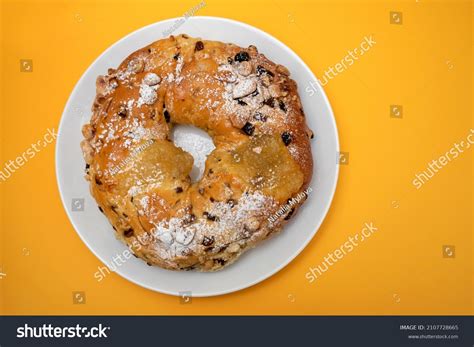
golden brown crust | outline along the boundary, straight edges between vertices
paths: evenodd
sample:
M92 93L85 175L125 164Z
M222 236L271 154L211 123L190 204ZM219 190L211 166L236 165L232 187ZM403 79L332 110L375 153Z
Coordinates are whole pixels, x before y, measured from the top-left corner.
M109 69L108 74L97 78L97 93L90 122L83 127L84 139L81 144L86 162L86 177L90 182L92 194L116 231L117 236L127 244L135 254L149 264L177 270L198 269L204 271L217 270L235 261L239 255L281 229L292 214L304 201L313 170L309 138L312 132L307 128L296 85L287 69L270 61L253 46L245 49L232 44L201 40L181 35L157 41L135 52L123 61L117 69ZM172 124L190 124L205 130L213 139L216 149L208 156L204 176L193 184L189 176L193 163L192 156L174 145L169 138Z

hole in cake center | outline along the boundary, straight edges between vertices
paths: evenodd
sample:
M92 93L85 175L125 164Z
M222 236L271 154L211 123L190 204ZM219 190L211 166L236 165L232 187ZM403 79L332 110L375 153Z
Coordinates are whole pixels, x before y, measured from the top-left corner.
M214 144L210 136L204 131L196 127L188 125L174 125L171 135L171 138L175 145L181 148L192 155L194 159L193 167L190 176L193 183L201 179L203 175L205 167L205 164L207 157L215 148Z

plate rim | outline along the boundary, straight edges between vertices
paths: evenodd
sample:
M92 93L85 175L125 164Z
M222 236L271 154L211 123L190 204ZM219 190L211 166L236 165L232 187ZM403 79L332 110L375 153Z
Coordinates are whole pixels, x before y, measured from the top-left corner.
M322 217L313 232L309 233L306 239L295 252L278 266L254 280L237 287L225 290L213 291L212 293L191 295L194 297L209 297L220 296L244 290L264 281L278 273L296 258L307 246L312 240L325 220L333 202L339 178L339 167L338 163L335 167L333 186L330 189L330 195L327 203L323 210ZM229 18L213 16L193 16L186 19L186 21L191 21L194 19L200 19L227 22L234 25L242 26L266 36L272 41L280 46L310 72L314 82L317 86L319 91L328 110L331 124L334 129L334 142L338 154L340 150L338 128L332 107L323 88L313 72L305 62L289 47L277 38L263 30L246 23ZM60 138L65 120L65 113L78 92L78 87L95 64L109 51L115 46L131 37L159 23L174 22L186 17L181 16L162 20L148 24L133 31L111 44L95 59L89 65L75 84L73 89L69 96L62 112L58 128L58 139ZM60 178L59 157L59 141L56 141L55 148L55 166L56 180L62 204L69 220L78 236L91 252L106 266L108 266L107 261L103 259L87 241L78 229L65 198ZM171 291L154 287L139 281L117 269L114 273L127 280L143 288L160 293L174 296L178 296L181 294Z

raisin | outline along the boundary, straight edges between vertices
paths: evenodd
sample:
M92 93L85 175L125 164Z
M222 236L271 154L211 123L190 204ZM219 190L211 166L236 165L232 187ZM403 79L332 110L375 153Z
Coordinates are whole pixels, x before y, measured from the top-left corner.
M235 206L236 204L237 206L237 201L233 199L228 199L227 202L231 208Z
M118 112L118 115L122 118L126 118L127 116L127 110L126 108L122 106Z
M189 249L189 248L185 248L180 252L182 256L188 256L192 254L193 253L192 250ZM182 269L184 269L183 267Z
M178 187L176 188L175 189L176 193L182 193L183 192L183 188L182 187Z
M226 264L227 261L223 259L219 258L218 259L214 259L215 263L217 263L222 266Z
M284 219L285 220L289 220L293 214L295 210L296 209L292 208L289 213L288 213Z
M215 199L212 197L210 197L210 201L213 202L215 202Z
M134 232L133 228L129 228L125 230L124 231L124 236L128 238L129 237L133 236Z
M244 61L248 61L250 58L248 53L244 51L241 51L235 55L234 60L240 62Z
M244 224L244 230L240 233L240 237L242 237L244 239L250 238L252 234L252 233Z
M168 111L166 109L164 112L164 115L166 123L169 123L170 121L170 115Z
M210 214L207 212L203 212L203 216L205 216L208 220L213 221L219 221L219 218L217 216Z
M204 49L204 45L202 41L197 41L195 47L195 51L199 51Z
M267 121L267 116L259 112L256 112L254 116L254 119L258 121L265 122Z
M256 69L257 75L260 76L264 74L268 74L269 76L274 77L274 74L270 71L265 68L261 65L258 65Z
M218 217L211 214L207 214L206 218L211 221L219 221Z
M207 217L208 220L213 221L219 221L219 218L217 216L210 214L208 214Z
M246 122L244 126L243 126L241 130L247 135L249 136L253 135L255 128L251 123L247 122Z
M287 146L292 142L292 137L290 133L288 132L283 132L281 136L282 139L286 147Z
M261 65L258 65L256 69L257 75L260 76L268 71Z
M273 108L274 107L274 103L275 101L273 97L270 97L270 98L264 101L264 104L269 106Z
M281 100L279 100L279 107L282 111L286 112L287 110L285 103Z
M214 236L209 236L211 237L204 236L202 243L202 245L206 246L210 246L214 243L215 239Z
M195 215L191 213L191 214L185 216L184 221L186 224L190 224L192 223L196 220L196 216Z

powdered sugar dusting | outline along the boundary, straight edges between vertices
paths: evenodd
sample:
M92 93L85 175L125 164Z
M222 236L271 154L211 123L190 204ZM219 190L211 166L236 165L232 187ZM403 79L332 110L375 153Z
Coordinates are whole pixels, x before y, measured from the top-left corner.
M155 250L160 258L165 259L171 259L189 250L194 251L201 246L202 237L213 237L219 245L225 245L237 241L242 237L239 233L246 229L257 229L260 225L258 219L265 215L267 210L276 207L275 201L271 198L258 191L253 192L245 192L237 202L233 205L226 202L215 202L207 213L215 217L216 221L209 221L205 218L200 218L195 223L188 225L183 218L178 218L174 217L168 220L157 223L152 231L153 237L158 241L155 246Z
M183 78L183 76L181 76L182 69L184 64L184 60L182 56L181 55L178 57L178 61L175 70L175 81L178 85L182 80Z
M139 94L140 92L140 97L137 101L137 106L139 107L143 105L144 104L150 105L154 104L157 99L157 94L156 89L157 91L157 86L150 86L144 83L142 85L141 83Z

